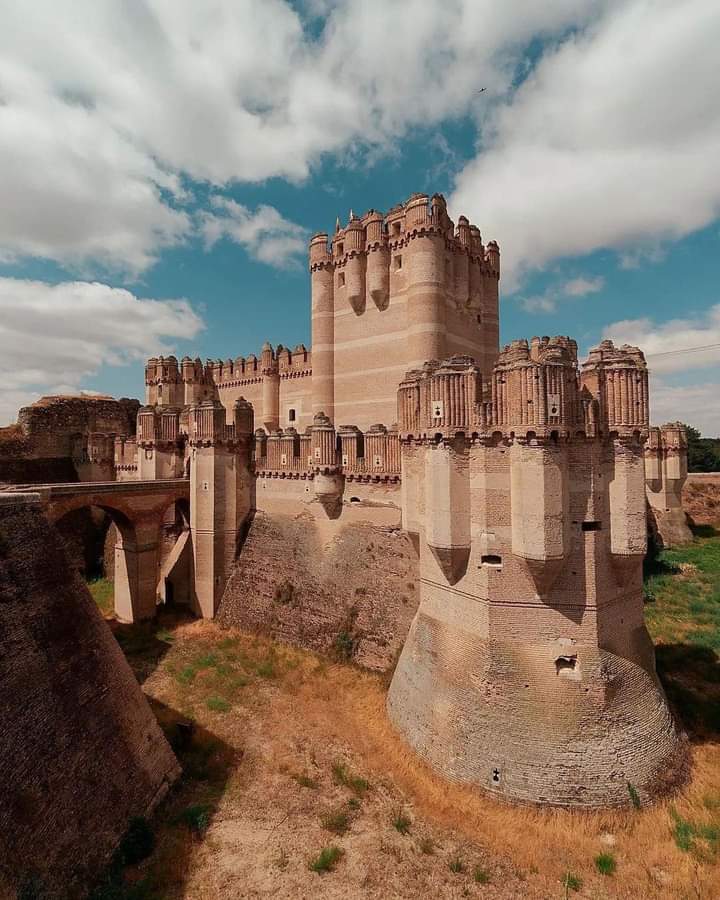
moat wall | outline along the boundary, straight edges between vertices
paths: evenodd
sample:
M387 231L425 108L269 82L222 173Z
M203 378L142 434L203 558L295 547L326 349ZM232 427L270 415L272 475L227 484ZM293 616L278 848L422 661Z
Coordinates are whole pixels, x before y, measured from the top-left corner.
M218 614L220 623L266 633L277 639L319 652L335 654L368 668L383 671L393 667L418 606L417 553L410 537L400 530L399 491L346 486L342 515L332 521L314 498L311 481L268 481L265 488L260 481L257 493L258 508L225 591Z
M58 535L47 522L32 495L0 495L0 683L4 687L0 696L0 772L0 897L15 896L20 887L31 882L42 886L42 897L85 897L88 884L103 870L133 816L148 814L180 773L178 765L121 650L75 571L70 567Z

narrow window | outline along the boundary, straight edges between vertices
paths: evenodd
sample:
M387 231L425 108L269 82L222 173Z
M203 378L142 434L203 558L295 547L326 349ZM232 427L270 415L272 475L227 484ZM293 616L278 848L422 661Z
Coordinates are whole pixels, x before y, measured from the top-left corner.
M402 256L397 254L394 258L394 270L398 270L402 268Z
M400 222L397 222L393 223L393 234L396 235L400 235L401 229L401 224Z
M339 273L338 278L338 286L341 287L345 286L345 274L343 273Z
M342 256L344 252L344 245L341 241L337 246L337 250L338 256Z
M288 420L293 423L296 419L296 413L295 409L289 409L288 412Z

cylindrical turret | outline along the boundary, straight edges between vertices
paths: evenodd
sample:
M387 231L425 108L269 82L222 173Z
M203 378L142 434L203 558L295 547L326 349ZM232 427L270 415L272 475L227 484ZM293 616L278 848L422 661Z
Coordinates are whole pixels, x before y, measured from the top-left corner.
M263 346L261 354L262 392L262 407L263 425L268 431L279 428L279 386L280 382L277 361L270 344L266 342Z
M397 255L392 260L393 268L403 268L407 290L408 352L410 366L422 365L427 360L440 358L444 355L445 335L445 238L440 229L433 227L428 208L428 199L426 195L419 195L409 201L406 208L406 234L407 244L401 256Z
M312 305L312 383L313 413L324 411L330 418L334 417L334 267L327 245L327 234L317 234L312 239L310 245L310 258Z
M348 224L344 234L344 248L346 259L344 267L345 283L345 297L357 315L365 310L365 291L366 269L365 240L365 230L357 217L353 217Z
M383 219L380 213L373 211L369 215L366 221L366 245L367 249L366 268L366 287L368 296L379 310L383 310L387 308L389 301L390 275L390 257L387 244L387 236L383 227Z

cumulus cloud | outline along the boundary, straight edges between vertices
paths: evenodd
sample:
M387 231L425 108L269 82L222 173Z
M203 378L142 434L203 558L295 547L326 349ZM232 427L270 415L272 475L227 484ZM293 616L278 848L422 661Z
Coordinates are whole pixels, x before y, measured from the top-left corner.
M617 343L627 343L641 347L653 372L664 373L676 372L709 366L720 366L720 304L716 304L703 313L692 317L676 318L659 324L648 318L619 321L608 325L604 330L603 337L611 339Z
M520 0L509 6L486 0L407 0L403 4L377 0L309 0L303 5L284 0L149 0L131 3L90 0L37 0L30 4L3 2L0 35L0 260L42 257L77 266L102 264L139 273L153 263L162 249L187 239L194 225L184 206L188 178L220 186L279 177L297 181L305 178L324 153L366 150L398 142L416 125L426 126L463 113L509 91L522 50L530 40L584 24L605 4L599 0ZM475 92L481 85L489 89L480 99Z
M720 380L688 385L672 385L655 378L651 383L651 418L653 423L658 425L670 421L675 421L679 419L696 428L706 437L720 437L720 406L717 401L720 391Z
M720 157L720 107L710 86L720 83L720 5L714 0L627 0L605 3L599 16L546 52L518 90L496 108L484 125L482 152L459 174L451 205L481 223L485 235L500 240L503 256L506 288L517 285L525 271L545 266L553 258L586 254L599 248L615 248L628 266L642 253L657 253L657 244L681 237L712 222L720 213L720 185L716 162Z
M254 212L245 206L234 201L220 196L213 196L210 201L215 212L206 211L200 214L200 227L207 248L212 247L219 239L228 238L244 247L253 258L270 265L285 268L297 265L300 257L306 253L309 234L305 228L284 218L274 207L260 204Z
M4 388L0 396L0 424L15 420L19 406L31 402L43 393L61 393L78 392L84 379L94 374L104 365L119 365L141 361L152 355L171 352L174 341L193 338L204 327L201 319L185 299L156 300L140 298L128 291L93 282L67 282L51 285L37 281L0 277L0 378Z
M559 303L564 299L581 297L601 291L604 287L605 281L602 276L598 276L589 278L581 276L570 280L563 284L549 289L541 294L520 299L521 305L524 310L531 313L540 313L551 314L556 312Z

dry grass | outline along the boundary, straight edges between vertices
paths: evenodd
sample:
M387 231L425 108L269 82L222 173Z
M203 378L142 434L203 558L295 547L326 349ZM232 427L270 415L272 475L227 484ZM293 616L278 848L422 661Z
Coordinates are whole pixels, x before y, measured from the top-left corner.
M385 715L386 683L377 676L243 633L229 633L210 623L178 624L163 622L151 633L123 637L124 648L171 739L179 716L197 723L190 745L177 749L186 772L183 785L160 814L158 850L140 869L164 900L213 900L242 896L369 898L475 896L545 898L569 896L592 898L712 898L718 896L720 827L720 742L711 727L694 731L692 780L678 796L647 809L634 809L629 796L627 809L585 813L505 805L467 788L441 780L405 747ZM658 588L651 617L658 638L661 625L692 614L689 606L698 593L684 583L678 595L669 576ZM672 576L697 580L713 594L706 570L717 556L714 537L703 552L701 544L689 549L695 567ZM331 842L343 853L322 876L309 866ZM603 854L611 854L617 866L613 874L601 874L595 860ZM408 832L393 826L400 813L412 824ZM706 621L698 628L709 642L715 640ZM199 808L206 813L202 829L194 828ZM681 646L669 630L664 637Z

